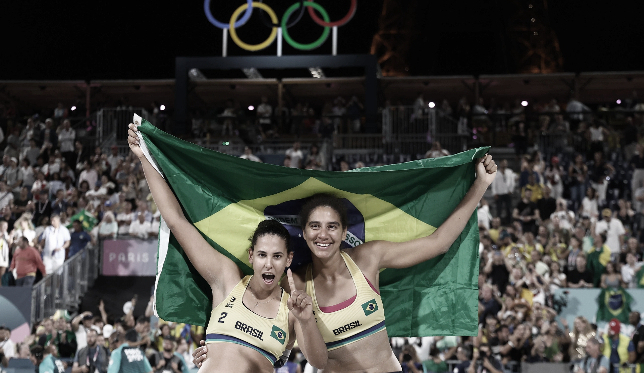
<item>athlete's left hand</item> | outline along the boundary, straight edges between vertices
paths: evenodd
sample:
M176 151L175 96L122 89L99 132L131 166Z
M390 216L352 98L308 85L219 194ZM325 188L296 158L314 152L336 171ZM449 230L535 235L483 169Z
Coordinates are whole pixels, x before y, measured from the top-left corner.
M490 185L493 181L496 176L497 166L493 159L491 155L487 154L485 156L479 159L476 167L477 179L484 183L486 187Z
M298 320L305 321L311 319L313 314L312 309L312 299L305 291L297 290L294 283L291 270L287 269L287 275L288 283L291 290L291 294L288 300L287 305L289 309Z

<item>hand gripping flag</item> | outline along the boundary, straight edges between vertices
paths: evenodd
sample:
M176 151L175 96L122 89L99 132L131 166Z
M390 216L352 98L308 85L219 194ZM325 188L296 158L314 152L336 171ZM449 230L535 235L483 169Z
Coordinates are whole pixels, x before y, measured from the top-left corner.
M302 237L297 216L303 203L316 193L329 193L345 200L349 214L349 226L344 244L349 248L371 240L405 241L431 234L450 214L468 191L475 178L475 160L487 153L487 148L476 149L448 157L415 161L401 164L359 169L354 172L331 172L294 169L258 163L211 151L178 139L154 127L147 121L136 118L141 123L139 135L144 153L169 184L180 203L188 220L194 224L211 246L232 260L247 274L253 273L248 261L249 239L260 221L267 219L279 220L290 231L295 252L292 269L310 262L310 251ZM379 284L385 310L388 336L477 335L479 240L476 214L474 212L463 231L446 254L407 269L382 269ZM162 221L159 237L158 268L155 291L155 308L161 319L205 326L212 310L211 289L193 267L179 244Z

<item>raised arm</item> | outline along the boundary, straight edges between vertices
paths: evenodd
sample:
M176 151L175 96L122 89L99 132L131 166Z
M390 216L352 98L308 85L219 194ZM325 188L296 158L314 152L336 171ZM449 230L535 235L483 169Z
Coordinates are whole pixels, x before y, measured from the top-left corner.
M224 289L223 285L228 282L236 284L242 276L238 267L228 258L213 248L201 235L194 225L187 220L176 197L162 176L157 172L144 155L139 143L134 124L129 124L128 142L132 151L140 160L150 190L164 220L196 269L203 278L208 282L212 289Z
M292 272L289 268L287 272L287 279L291 292L288 302L288 307L290 310L289 320L295 332L299 346L309 362L315 367L319 369L324 369L328 360L328 351L320 332L316 324L312 309L312 299L305 291L297 290L293 279Z
M446 221L442 223L434 233L425 237L399 243L384 241L373 241L367 244L356 247L353 252L358 256L368 255L379 259L378 268L406 268L428 260L447 252L452 244L461 233L475 210L483 195L496 176L497 166L489 154L477 161L476 171L477 175L476 180L462 200Z

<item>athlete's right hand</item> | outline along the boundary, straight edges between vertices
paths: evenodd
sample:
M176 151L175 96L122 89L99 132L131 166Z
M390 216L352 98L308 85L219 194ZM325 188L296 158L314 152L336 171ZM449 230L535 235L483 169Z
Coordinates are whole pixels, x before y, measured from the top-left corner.
M128 143L130 148L135 155L139 158L144 157L143 152L139 144L139 139L137 134L138 130L137 128L140 123L130 123L128 126Z
M207 357L207 347L204 340L199 341L200 346L192 353L193 359L193 364L198 367L196 368L201 368L201 366L206 359Z
M312 309L312 298L304 291L296 289L292 275L292 271L289 268L287 271L287 278L291 293L287 303L289 309L298 320L302 321L306 321L312 318L313 314Z

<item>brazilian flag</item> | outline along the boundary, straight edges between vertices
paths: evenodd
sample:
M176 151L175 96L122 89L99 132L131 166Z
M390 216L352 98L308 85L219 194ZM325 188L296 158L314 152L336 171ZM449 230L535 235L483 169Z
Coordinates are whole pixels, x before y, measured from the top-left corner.
M92 214L88 212L84 209L83 209L77 213L70 218L70 223L66 228L71 229L74 221L78 220L80 221L84 231L91 231L98 222L96 218Z
M611 253L609 248L607 245L603 245L600 249L593 247L587 257L587 269L591 270L593 274L593 282L595 287L600 287L601 277L605 270L607 264L610 260Z
M629 323L629 314L631 311L630 303L632 302L632 297L625 289L620 286L619 288L606 288L601 291L597 299L598 304L598 308L596 317L597 321L609 321L614 318L616 318L623 323Z
M475 160L487 153L487 148L475 149L449 157L422 160L401 164L361 169L354 172L333 172L294 169L253 162L208 150L176 138L154 127L147 121L135 118L143 124L139 127L143 151L157 170L167 181L180 202L185 214L211 246L232 260L247 274L253 273L247 255L249 239L259 222L268 219L278 220L290 231L295 254L292 268L308 264L311 253L302 237L297 216L302 205L316 193L329 193L343 199L348 209L348 231L344 243L348 248L373 240L405 241L432 234L457 206L475 180ZM474 212L463 231L446 254L407 269L382 269L379 280L389 336L477 335L479 244L477 218ZM159 236L159 250L155 297L156 311L162 319L205 326L212 309L211 291L208 285L193 267L181 247L163 222ZM364 312L373 312L372 306L365 304Z

